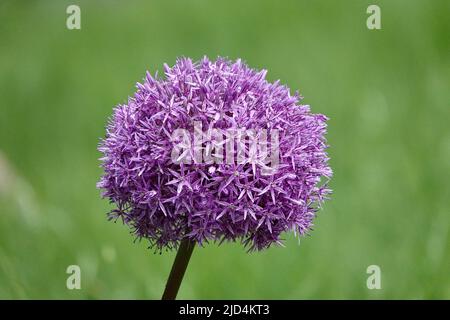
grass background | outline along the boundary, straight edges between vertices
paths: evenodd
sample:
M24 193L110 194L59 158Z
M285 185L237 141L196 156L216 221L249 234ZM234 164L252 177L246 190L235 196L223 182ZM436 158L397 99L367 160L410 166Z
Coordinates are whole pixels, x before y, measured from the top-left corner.
M275 247L261 253L248 254L237 244L213 245L195 250L178 298L273 299L391 299L450 298L449 182L450 156L450 44L450 1L377 0L315 1L180 1L48 1L1 1L0 11L0 298L100 299L121 298L156 299L160 297L175 253L153 254L144 243L134 244L125 226L106 221L107 201L101 199L95 185L101 173L96 147L112 108L133 93L135 82L143 78L146 70L161 71L163 62L173 64L177 56L242 58L255 68L267 68L270 81L278 79L301 92L313 111L328 114L331 164L335 174L331 184L334 194L317 218L312 237L302 238L299 245L292 235L286 235L286 248ZM80 265L82 272L82 290L66 290L66 267L72 264ZM75 3L81 7L81 30L66 30L66 6ZM366 268L372 264L380 265L382 273L382 290L368 290ZM368 4L379 4L382 14L382 30L367 30Z

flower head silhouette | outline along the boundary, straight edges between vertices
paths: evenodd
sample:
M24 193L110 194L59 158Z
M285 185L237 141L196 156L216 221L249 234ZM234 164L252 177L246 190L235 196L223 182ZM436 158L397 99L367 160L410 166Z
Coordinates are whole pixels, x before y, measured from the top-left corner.
M309 106L300 104L301 95L291 94L288 88L276 82L272 83L266 80L266 70L256 71L239 60L233 62L223 58L211 61L206 57L196 63L187 58L180 58L173 67L164 66L164 78L153 77L148 73L143 83L137 83L137 91L125 104L117 106L107 128L106 136L99 146L104 173L98 186L116 207L108 217L122 219L124 223L131 227L136 237L148 239L151 247L158 249L178 247L181 240L186 239L202 245L207 241L239 240L251 250L260 250L274 243L281 243L280 236L282 232L292 230L301 235L310 231L316 212L331 191L326 187L332 173L328 163L325 135L327 118L320 114L311 114ZM277 168L268 174L263 172L267 165L257 158L256 162L246 161L217 161L205 139L197 146L205 153L211 155L210 161L199 161L193 153L191 145L174 160L173 153L180 141L173 138L174 131L182 129L195 135L195 124L204 128L226 130L243 128L257 131L261 129L276 132L276 139L266 145L277 145L278 159ZM243 150L248 153L249 147L244 143Z

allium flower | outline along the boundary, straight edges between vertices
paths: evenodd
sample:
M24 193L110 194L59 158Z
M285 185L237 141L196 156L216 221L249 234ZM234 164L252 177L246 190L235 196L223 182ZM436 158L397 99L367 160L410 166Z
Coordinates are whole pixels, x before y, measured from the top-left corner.
M101 161L105 172L98 185L116 207L109 215L113 219L120 218L131 227L136 237L148 239L151 247L158 249L178 247L181 240L188 239L201 245L208 241L239 240L251 250L267 248L274 243L281 243L280 234L290 230L302 235L310 230L315 214L330 191L325 185L333 173L328 165L325 137L327 119L324 115L311 113L309 106L300 104L301 96L290 93L289 89L278 82L271 83L265 79L266 71L255 71L239 60L234 62L221 58L211 62L206 57L197 63L185 58L179 59L173 67L164 66L165 74L164 78L152 77L148 72L143 83L137 83L137 91L127 104L117 106L107 128L106 136L98 148L103 154ZM177 143L172 137L175 130L184 129L194 134L194 122L200 123L203 128L235 129L237 128L278 130L279 162L277 169L269 175L263 173L263 167L249 163L223 163L195 161L177 163L171 155ZM207 148L204 142L201 147L203 151ZM193 154L189 150L184 156Z

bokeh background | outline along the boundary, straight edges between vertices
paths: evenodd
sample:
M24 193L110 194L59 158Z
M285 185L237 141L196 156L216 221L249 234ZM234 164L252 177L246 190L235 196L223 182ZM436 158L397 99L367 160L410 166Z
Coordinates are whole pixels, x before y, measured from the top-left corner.
M280 79L294 90L298 88L313 111L329 115L329 151L335 175L331 184L335 194L319 214L311 236L299 240L286 234L286 248L274 247L264 252L249 254L238 244L210 245L195 250L178 298L202 299L450 299L449 183L450 157L450 1L411 0L229 1L184 0L154 1L4 1L0 3L0 298L9 299L159 299L175 253L154 254L144 242L136 243L122 223L106 222L106 212L111 208L94 187L101 174L96 147L114 106L133 94L135 83L143 78L146 70L161 72L163 63L173 64L177 56L241 58L254 68L267 68L270 81ZM368 30L366 9L371 3L381 6L382 30ZM368 290L366 268L373 264L380 266L382 273L382 290ZM66 9L70 3L81 7L81 30L67 30ZM82 290L68 290L66 268L73 264L80 265Z

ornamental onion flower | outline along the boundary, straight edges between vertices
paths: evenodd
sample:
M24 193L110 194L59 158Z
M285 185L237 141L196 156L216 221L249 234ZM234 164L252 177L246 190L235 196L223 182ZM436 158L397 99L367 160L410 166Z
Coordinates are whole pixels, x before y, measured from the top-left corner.
M327 116L311 113L309 106L300 104L302 97L277 81L273 83L266 80L266 70L253 70L240 60L232 61L222 58L212 61L205 57L196 63L187 58L179 58L173 67L164 65L164 77L152 76L148 71L143 82L137 84L137 91L127 102L116 107L107 127L106 137L100 142L99 151L104 155L101 159L104 172L98 186L115 207L108 215L112 219L120 218L129 227L138 239L147 239L151 247L157 250L176 248L183 242L201 246L210 241L239 241L250 250L262 250L273 244L281 244L280 234L291 230L302 236L311 229L316 212L330 193L327 184L332 175L326 151L327 145L325 138ZM267 159L269 154L277 155L272 168ZM247 134L246 139L237 139L244 129ZM224 133L223 139L219 139L217 133ZM238 160L239 152L245 156ZM253 137L258 143L250 143Z

